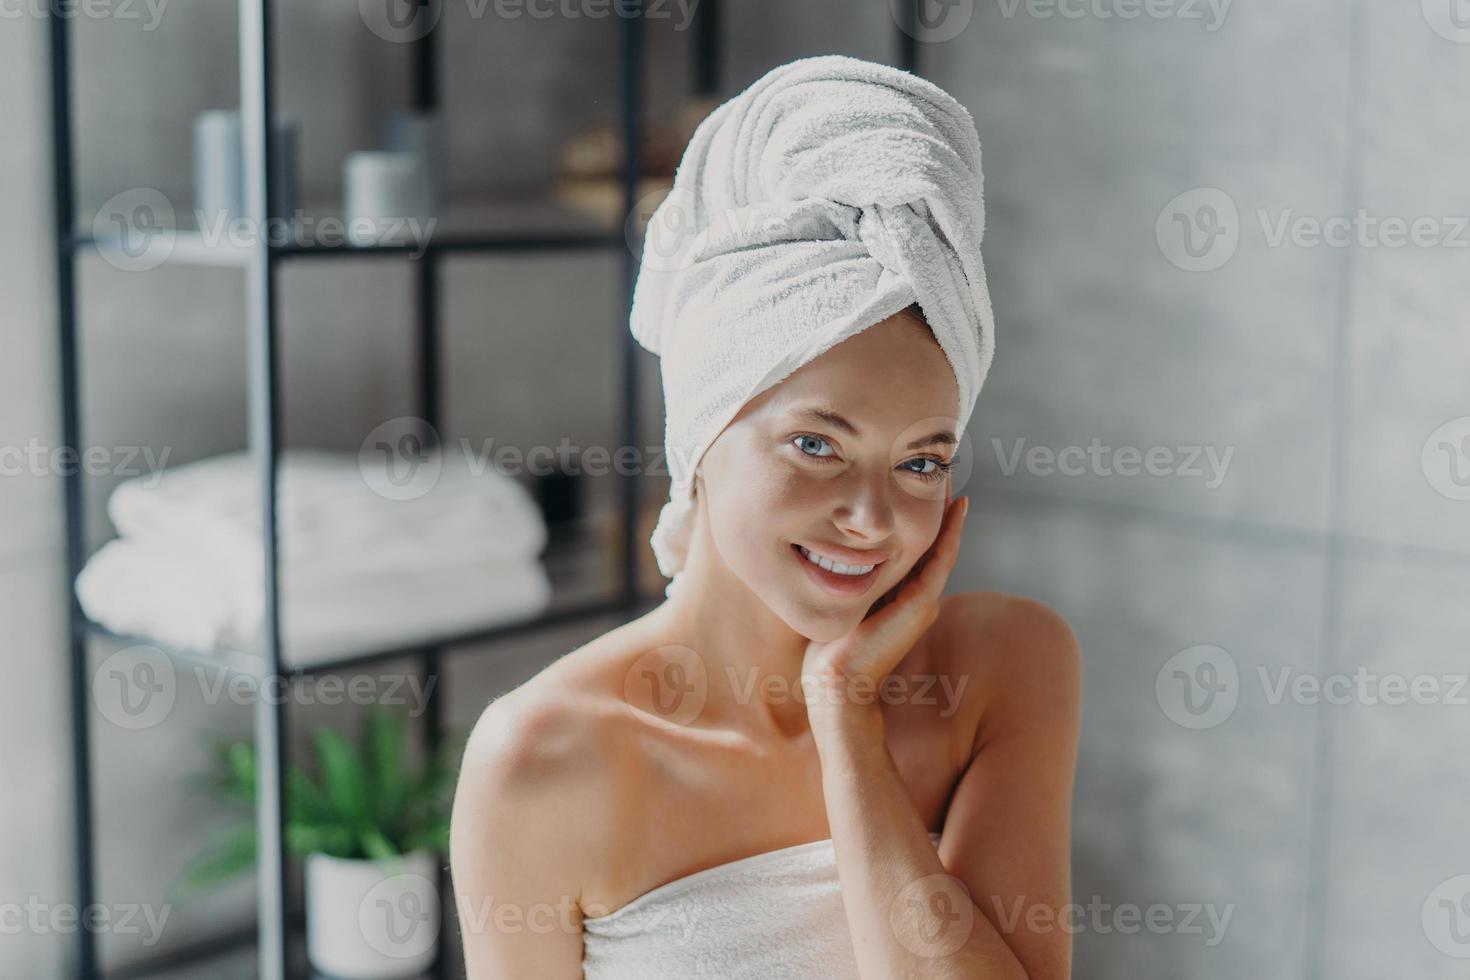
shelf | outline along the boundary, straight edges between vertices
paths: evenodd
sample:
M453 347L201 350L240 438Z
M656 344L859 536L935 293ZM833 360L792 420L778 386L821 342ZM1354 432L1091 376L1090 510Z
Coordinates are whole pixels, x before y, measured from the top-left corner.
M106 980L254 980L257 976L256 926L252 925L106 971ZM288 917L288 929L286 939L287 977L293 980L333 980L311 968L306 951L304 914L298 911ZM457 977L463 972L444 962L444 977ZM404 980L427 980L437 975L431 967L430 971ZM457 943L446 947L451 956L459 956ZM451 900L447 893L441 899L441 913L448 911L443 902ZM446 925L455 929L452 918Z
M102 238L78 236L70 240L69 247L74 251L94 249L110 264L126 270L138 270L152 268L165 263L196 266L243 266L250 261L250 249L223 242L208 241L201 232L189 230L173 231L170 241L159 241L155 247L157 251L146 260L130 255L124 250L121 235Z
M419 414L434 423L440 416L440 308L435 261L445 255L560 250L605 250L626 269L622 304L631 304L638 243L628 240L667 190L672 178L640 178L641 18L620 19L618 86L609 101L619 106L623 148L616 176L554 181L538 191L515 190L475 202L441 198L430 233L411 227L401 244L347 245L343 221L322 227L332 213L306 210L247 235L210 223L156 195L119 196L97 214L78 214L73 143L73 55L68 20L53 9L49 17L57 295L62 444L73 452L83 446L78 316L79 255L100 256L118 269L143 271L163 265L231 267L243 271L249 372L247 408L252 447L273 455L281 445L275 269L277 262L304 257L427 257L417 276ZM292 666L289 649L281 649L282 671L297 677L441 648L482 643L604 616L625 618L662 600L663 584L651 582L623 545L638 520L636 486L626 480L620 490L621 533L589 536L580 557L596 574L562 582L550 547L542 557L553 586L551 605L532 616L455 636L415 638L415 647L367 650ZM300 917L291 915L287 899L288 862L278 824L256 863L258 920L282 928L212 940L122 969L118 976L161 976L158 965L175 977L258 977L271 980L308 976ZM89 640L101 636L142 644L147 638L117 636L75 611L68 617L76 879L73 895L80 907L91 905L97 893L91 743ZM272 4L267 0L238 3L239 80L243 146L253 194L271 196L269 130L275 111ZM283 730L287 705L276 702L256 718L257 786L267 810L280 814L279 779L289 760ZM88 552L83 473L73 470L64 478L68 607L75 610L74 586ZM411 105L424 110L438 109L438 34L432 30L412 41ZM163 651L179 658L262 677L261 651ZM634 341L627 335L622 363L624 444L636 441L637 368ZM706 11L696 32L702 91L713 91L718 19ZM81 980L100 977L96 934L78 930L74 971ZM437 700L422 714L427 738L444 733ZM435 975L459 975L462 964L446 964L442 955ZM440 660L426 656L424 672L437 677ZM194 958L198 967L185 974L181 958ZM656 588L657 597L635 598L631 593Z
M269 226L277 240L271 244L271 253L281 258L403 255L570 250L616 250L630 248L624 228L621 197L612 197L607 189L559 185L548 193L455 200L444 205L425 235L406 226L408 239L399 243L355 244L346 241L341 213L327 208L301 208L296 229L287 234L285 224ZM118 268L143 269L165 264L236 267L247 265L254 254L247 241L218 229L180 223L151 243L152 254L129 255L122 235L97 236L87 231L76 232L65 245L73 254L93 249ZM668 187L667 178L646 178L640 185L638 199L645 207Z
M282 673L288 676L301 677L358 667L411 655L432 648L446 648L488 643L602 617L646 612L663 601L663 596L641 596L631 606L617 599L605 599L559 609L552 609L534 616L466 632L426 638L411 645L370 650L298 664L284 661ZM264 676L263 660L259 655L245 651L227 650L204 651L171 646L150 638L117 633L94 621L83 618L78 625L90 635L129 645L147 645L182 663L216 668L223 667L233 673L259 678Z
M258 938L257 927L251 926L152 955L105 972L106 980L199 980L236 977L245 978L253 976L256 956L254 948ZM292 918L291 941L293 963L300 965L296 949L300 944L298 936L304 924L300 915Z
M427 649L445 649L494 642L605 617L639 615L664 601L663 593L638 595L631 604L614 593L610 555L603 549L573 542L550 545L539 558L554 588L549 606L532 615L461 632L428 636L408 642L294 663L285 642L281 649L282 673L292 677L303 677L359 667L421 653ZM264 658L256 651L219 648L211 650L175 647L148 637L119 633L82 615L76 626L87 635L120 644L149 646L181 664L207 667L258 679L265 676Z

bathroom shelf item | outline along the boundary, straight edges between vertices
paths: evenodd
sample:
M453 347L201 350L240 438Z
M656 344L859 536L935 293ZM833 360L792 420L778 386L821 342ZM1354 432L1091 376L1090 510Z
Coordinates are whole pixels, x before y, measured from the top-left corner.
M457 254L590 250L615 251L625 258L623 310L629 310L638 263L621 229L563 220L534 202L514 219L484 221L431 236L426 246L254 242L237 248L210 244L199 231L178 231L167 262L235 267L245 275L246 330L249 353L249 446L257 463L262 502L265 612L261 651L174 651L144 637L121 637L86 619L73 586L87 559L83 474L76 466L63 475L70 704L72 721L77 908L96 902L95 819L91 765L90 643L93 639L145 643L186 664L203 663L277 683L328 671L350 671L393 658L417 658L430 693L423 716L427 745L437 746L444 729L436 679L445 653L483 651L499 641L561 626L635 615L663 598L641 594L638 587L638 499L635 479L625 476L620 490L619 590L615 595L557 602L537 616L411 647L364 651L305 666L283 660L280 634L277 541L277 473L280 450L276 274L281 262L317 257L407 258L415 267L419 415L437 432L440 417L438 259ZM282 840L287 698L260 698L255 706L254 737L259 763L258 805L257 921L253 926L134 961L109 973L114 978L155 976L187 969L192 976L240 975L242 962L263 980L307 976L301 911L286 908L288 864ZM70 17L48 4L62 450L76 453L85 447L81 426L77 263L80 256L111 246L77 224L74 157ZM237 0L246 216L269 215L273 196L269 168L275 56L271 42L274 0ZM620 48L619 88L624 214L637 205L640 130L641 4L633 0L623 8L639 15L612 18ZM699 96L717 93L719 74L719 0L701 0L694 22L694 90ZM433 29L412 44L412 107L431 111L438 105L437 46ZM625 330L621 366L622 437L626 446L637 443L638 359L636 343ZM898 66L917 71L917 0L893 0ZM69 974L82 980L101 978L94 931L79 928ZM446 905L434 977L458 976L460 971L446 961L453 896L446 894L441 866L440 892Z

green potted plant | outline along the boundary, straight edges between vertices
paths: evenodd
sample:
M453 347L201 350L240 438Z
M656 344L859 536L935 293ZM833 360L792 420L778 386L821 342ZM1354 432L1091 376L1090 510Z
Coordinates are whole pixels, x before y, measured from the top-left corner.
M314 730L315 775L292 763L286 770L284 844L290 854L304 859L308 957L316 970L348 980L372 980L415 975L429 968L437 954L440 914L435 863L448 853L449 822L457 770L457 742L448 740L416 770L408 764L404 716L374 705L366 712L356 746L331 727ZM252 870L256 857L256 757L252 740L221 740L213 745L215 768L196 777L201 788L246 811L247 817L191 862L174 885L174 896L183 898Z

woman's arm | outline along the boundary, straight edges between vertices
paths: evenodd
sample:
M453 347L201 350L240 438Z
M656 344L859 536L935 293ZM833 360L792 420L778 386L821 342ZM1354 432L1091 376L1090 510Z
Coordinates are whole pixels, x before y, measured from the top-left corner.
M567 791L579 748L568 741L569 728L552 708L516 708L509 695L491 704L477 722L467 743L451 817L451 873L468 980L501 980L524 977L577 980L583 977L579 870L587 866L580 853L583 839L570 819L579 808L556 796Z
M987 684L994 689L967 767L950 801L939 854L935 850L888 752L877 702L849 704L817 733L824 791L844 902L860 974L865 978L1015 978L1019 980L1063 980L1070 976L1071 938L1063 908L1070 903L1069 821L1080 712L1080 660L1076 639L1063 619L1040 603L1020 599L998 614L975 607L947 642L959 642L982 633L996 645L984 655L999 666ZM954 662L976 662L963 655Z

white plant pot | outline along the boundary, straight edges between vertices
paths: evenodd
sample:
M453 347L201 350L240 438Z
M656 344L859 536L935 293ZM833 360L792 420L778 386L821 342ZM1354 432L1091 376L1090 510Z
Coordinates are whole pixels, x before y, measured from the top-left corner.
M432 965L437 951L440 922L440 901L436 883L436 855L423 849L392 860L343 859L319 853L309 854L305 863L305 892L308 959L317 971L344 980L393 980L420 975Z

